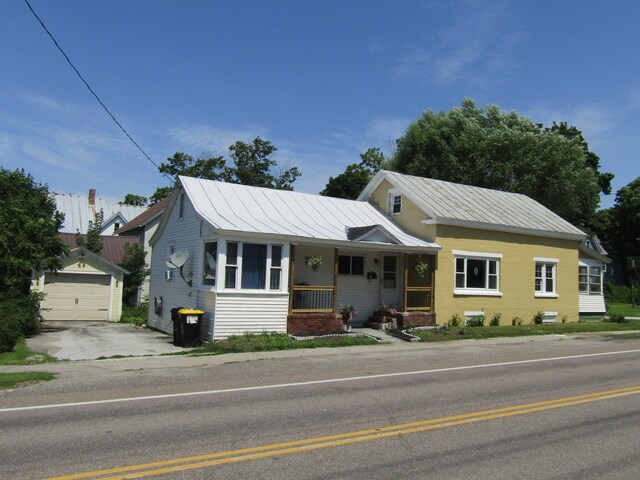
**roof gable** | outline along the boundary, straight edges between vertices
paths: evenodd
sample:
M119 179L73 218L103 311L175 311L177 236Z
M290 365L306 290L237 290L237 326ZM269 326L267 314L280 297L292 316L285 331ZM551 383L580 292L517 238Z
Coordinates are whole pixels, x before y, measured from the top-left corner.
M512 193L465 185L381 170L377 173L358 198L358 200L368 200L384 179L398 189L425 214L424 223L455 225L493 230L502 230L534 235L553 236L576 239L582 239L586 234L539 203L523 194Z

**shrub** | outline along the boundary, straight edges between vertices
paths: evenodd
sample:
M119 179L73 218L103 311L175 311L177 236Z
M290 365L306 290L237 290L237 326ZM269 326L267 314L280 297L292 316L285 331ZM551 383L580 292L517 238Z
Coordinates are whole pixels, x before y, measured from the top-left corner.
M462 322L462 319L456 312L446 324L450 327L457 327L461 326Z
M561 323L566 324L568 320L568 316L567 315L563 315L561 319Z
M609 322L620 323L629 323L629 319L628 321L624 316L620 315L613 315L608 317L605 317L605 321Z
M485 319L485 315L476 315L474 316L468 317L466 320L466 326L473 327L479 327L484 326Z
M533 317L532 319L532 323L535 324L543 324L544 314L542 311L538 311Z
M12 351L19 339L25 336L32 336L38 333L40 329L40 322L39 307L42 296L41 294L28 294L20 296L8 298L4 297L0 299L0 352L8 352Z
M511 321L511 325L514 326L518 326L522 325L522 319L518 316L514 316Z
M635 298L636 302L640 301L640 291L637 287L632 289L628 286L624 285L614 285L607 281L605 281L604 287L605 291L605 295L608 302L613 303L632 303L632 294Z
M502 316L501 313L495 313L492 317L489 324L491 326L498 326L500 325L501 317Z
M148 303L142 303L137 307L133 307L123 304L121 317L120 322L125 323L131 323L139 326L147 323L148 317Z

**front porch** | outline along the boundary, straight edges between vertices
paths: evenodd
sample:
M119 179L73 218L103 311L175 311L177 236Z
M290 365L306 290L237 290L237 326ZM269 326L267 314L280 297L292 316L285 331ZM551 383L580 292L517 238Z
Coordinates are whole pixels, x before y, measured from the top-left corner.
M292 245L290 255L289 284L289 308L287 320L288 333L295 335L312 335L344 332L345 323L339 311L351 305L357 313L349 323L355 327L367 325L380 304L392 305L396 311L393 315L399 328L435 324L435 314L433 306L435 257L433 253L408 253L393 251L343 249L302 245Z

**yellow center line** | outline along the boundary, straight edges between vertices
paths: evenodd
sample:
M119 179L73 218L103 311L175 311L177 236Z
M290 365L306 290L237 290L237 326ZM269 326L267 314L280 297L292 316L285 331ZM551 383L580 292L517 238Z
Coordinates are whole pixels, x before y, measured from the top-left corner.
M103 476L102 480L114 480L129 479L160 475L175 472L295 453L345 445L456 426L494 419L554 409L636 394L640 394L640 385L624 388L513 406L489 410L370 429L268 445L161 461L49 478L44 480L72 480Z

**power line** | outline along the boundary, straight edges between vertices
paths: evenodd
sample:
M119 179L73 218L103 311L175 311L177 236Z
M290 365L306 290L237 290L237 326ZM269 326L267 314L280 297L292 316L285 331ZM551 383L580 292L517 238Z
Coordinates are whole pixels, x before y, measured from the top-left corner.
M99 97L77 69L68 56L39 17L30 4L28 0L24 0L27 6L31 12L51 39L55 45L75 72L80 79L113 121L122 131L141 153L160 171L160 168L140 146L132 137L122 125L115 117ZM170 177L166 173L160 172L164 176L171 181L175 183L175 179Z

